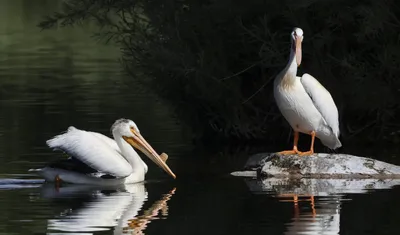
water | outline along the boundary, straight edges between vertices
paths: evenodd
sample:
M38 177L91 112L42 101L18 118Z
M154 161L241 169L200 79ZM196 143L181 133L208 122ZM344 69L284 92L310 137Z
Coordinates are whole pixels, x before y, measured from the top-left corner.
M247 151L210 154L203 150L194 149L190 142L190 133L174 115L173 111L153 94L136 83L124 74L118 61L120 51L111 45L96 44L90 33L97 31L94 25L40 32L35 26L43 15L56 11L59 7L59 1L2 0L0 4L0 160L0 206L2 210L0 224L0 234L159 234L163 233L182 234L398 234L400 188L395 186L396 182L387 183L366 181L349 182L341 181L285 182L273 182L229 177L226 173L237 169L246 159ZM119 117L134 119L143 135L157 151L169 153L169 165L179 175L175 182L149 162L150 171L146 183L114 188L104 188L84 186L66 186L59 189L28 173L28 169L42 166L46 162L63 157L59 154L51 151L44 145L47 139L65 130L70 125L107 134L112 123ZM293 194L298 195L298 200L293 200Z

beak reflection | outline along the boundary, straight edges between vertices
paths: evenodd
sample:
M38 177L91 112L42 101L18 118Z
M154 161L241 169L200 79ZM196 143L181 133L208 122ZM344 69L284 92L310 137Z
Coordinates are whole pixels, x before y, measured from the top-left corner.
M162 169L175 179L177 177L176 176L169 167L166 163L167 156L164 152L161 156L157 154L157 153L145 139L137 132L133 130L131 130L133 135L133 137L129 137L123 136L124 140L135 148L139 150L143 153Z

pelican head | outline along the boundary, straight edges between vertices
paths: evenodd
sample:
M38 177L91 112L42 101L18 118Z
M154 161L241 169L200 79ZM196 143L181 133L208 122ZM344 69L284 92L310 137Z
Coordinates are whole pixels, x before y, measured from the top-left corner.
M172 171L168 166L146 140L142 137L138 128L136 124L132 120L126 119L119 119L112 125L111 130L113 136L120 136L129 144L143 153L148 157L156 164L174 178L176 178L175 174Z
M296 60L297 66L300 66L302 57L301 46L301 44L303 40L303 30L300 28L296 28L298 27L294 28L291 34L292 48L296 56Z

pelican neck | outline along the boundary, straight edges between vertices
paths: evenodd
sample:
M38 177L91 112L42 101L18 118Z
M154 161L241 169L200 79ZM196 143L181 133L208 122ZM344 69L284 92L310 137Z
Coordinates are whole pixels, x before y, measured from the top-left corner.
M137 167L142 166L141 161L142 161L138 154L136 152L132 147L132 146L127 143L120 135L114 135L113 133L113 136L118 146L121 151L122 155L129 163L132 167Z
M291 76L289 77L296 78L297 70L297 66L298 68L296 61L296 53L291 47L290 51L290 55L288 63L285 69L286 73L284 74L289 75Z

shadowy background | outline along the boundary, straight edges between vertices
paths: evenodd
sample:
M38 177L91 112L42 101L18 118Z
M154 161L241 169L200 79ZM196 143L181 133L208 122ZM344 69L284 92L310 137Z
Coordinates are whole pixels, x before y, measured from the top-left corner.
M382 153L382 149L398 154L400 137L399 110L400 81L397 77L400 67L399 4L393 0L379 2L371 0L357 1L316 1L312 0L288 1L201 1L197 0L163 1L128 0L87 1L64 1L63 9L49 16L39 24L42 28L76 25L86 21L95 22L103 28L96 35L100 38L121 47L123 64L130 75L156 93L175 108L175 114L193 130L193 139L209 145L256 143L267 144L277 150L289 147L289 126L280 114L274 102L272 91L272 82L276 74L283 69L288 59L291 31L296 25L304 30L303 60L299 74L306 72L314 76L330 91L336 102L340 115L341 138L343 145L342 151L364 154L375 149ZM304 149L309 143L309 137L301 137ZM318 144L317 151L327 151Z

